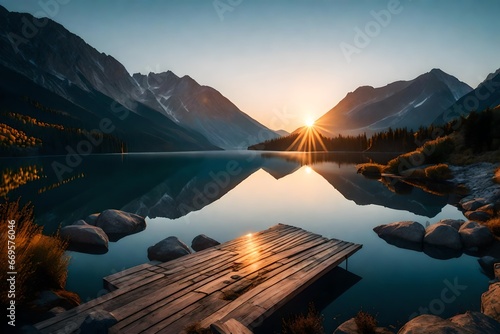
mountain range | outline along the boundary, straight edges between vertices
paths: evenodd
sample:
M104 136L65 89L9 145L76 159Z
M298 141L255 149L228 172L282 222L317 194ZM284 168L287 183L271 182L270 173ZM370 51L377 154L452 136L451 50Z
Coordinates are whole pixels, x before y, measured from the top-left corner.
M364 133L368 135L385 130L390 127L395 128L416 128L429 125L452 104L464 95L472 91L471 87L438 69L434 69L409 81L398 81L379 88L368 86L363 86L348 94L333 108L317 120L315 124L319 131L326 136L331 136L337 134L359 134Z
M96 50L79 37L50 19L37 19L29 14L10 12L0 6L0 70L2 74L0 81L1 95L10 100L25 96L44 96L43 106L58 110L65 104L65 112L78 119L83 130L97 127L98 120L111 115L128 116L114 123L116 129L112 134L127 144L128 151L203 150L244 148L259 141L278 137L278 134L248 116L215 89L200 85L188 75L180 78L171 72L130 75L122 64L112 57ZM15 88L12 83L22 83Z
M38 19L29 14L10 12L0 6L0 113L3 136L10 146L18 136L26 139L29 144L17 143L24 151L27 146L32 154L60 154L65 146L74 146L92 135L104 143L93 152L137 152L232 149L243 149L256 143L286 135L284 130L273 131L251 118L214 88L201 85L188 75L180 77L170 71L161 73L135 74L131 75L121 63L111 56L98 51L61 25L49 19ZM315 122L315 127L323 136L331 137L340 134L371 134L391 128L415 129L432 124L439 125L470 112L500 105L500 70L491 74L475 89L439 69L434 69L408 81L397 81L382 87L361 86L349 94ZM112 130L110 134L102 130L102 122L109 119Z

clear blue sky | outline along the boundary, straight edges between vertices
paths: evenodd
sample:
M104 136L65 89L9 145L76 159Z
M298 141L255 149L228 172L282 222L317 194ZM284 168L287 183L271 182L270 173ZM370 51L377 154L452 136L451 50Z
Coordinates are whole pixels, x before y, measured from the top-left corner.
M236 104L240 109L270 127L292 130L303 124L306 118L317 118L329 110L349 92L361 85L381 86L394 81L411 79L434 68L438 68L475 87L490 73L500 68L500 38L498 34L498 20L500 13L500 0L475 1L471 0L409 0L357 1L335 0L154 0L147 1L117 0L36 0L30 1L0 0L0 4L12 11L27 12L40 16L44 13L84 39L98 50L110 54L123 63L130 73L171 70L179 76L189 75L202 84L214 87ZM389 13L377 22L371 11ZM356 36L356 28L368 35L369 42ZM52 5L44 8L43 3Z

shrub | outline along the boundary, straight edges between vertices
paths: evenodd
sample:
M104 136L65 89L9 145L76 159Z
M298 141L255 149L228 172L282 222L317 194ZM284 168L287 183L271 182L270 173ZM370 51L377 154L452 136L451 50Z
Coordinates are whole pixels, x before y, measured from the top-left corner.
M405 170L411 169L426 164L433 164L445 162L450 154L454 151L455 145L452 139L448 136L446 137L441 137L431 141L426 142L425 144L414 151L403 154L389 161L388 164L387 171L395 174L399 174Z
M373 163L363 163L365 164L360 164L356 166L357 169L357 173L361 173L362 175L369 176L376 176L380 177L386 168L386 166L384 165Z
M282 331L283 334L324 334L323 322L323 318L315 309L313 304L311 303L308 308L308 311L306 315L300 314L291 318L287 320L283 320L283 324Z
M8 221L15 220L15 269L17 273L16 280L16 302L21 305L35 299L38 292L48 289L62 290L66 282L69 258L65 253L67 243L57 236L43 236L42 227L35 225L32 205L28 204L20 208L18 199L16 202L6 202L0 205L0 216L3 217L1 224L6 226L1 227L2 231L8 231ZM7 271L0 272L0 285L3 291L7 291ZM6 249L9 241L8 233L1 233L0 242ZM7 256L2 256L0 262L2 268L8 268ZM1 294L0 301L3 305L7 302L7 294Z
M448 165L446 164L437 164L439 165L432 166L425 168L425 176L430 179L435 180L448 180L452 178L453 176L451 171Z
M363 311L359 311L355 317L355 322L358 328L358 332L362 334L370 334L375 333L375 330L377 326L377 322L375 318L375 317L368 313Z

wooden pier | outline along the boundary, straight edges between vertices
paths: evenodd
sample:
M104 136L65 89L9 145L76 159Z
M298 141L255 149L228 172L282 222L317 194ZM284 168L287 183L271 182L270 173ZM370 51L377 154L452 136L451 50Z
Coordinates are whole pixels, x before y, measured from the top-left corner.
M296 227L280 224L263 231L246 235L220 245L164 263L148 263L131 268L104 278L104 286L112 292L35 325L42 333L71 333L77 330L89 313L99 310L110 312L118 321L110 328L109 333L184 333L187 326L198 324L203 328L215 324L221 331L240 326L245 329L232 332L245 333L246 328L251 329L260 325L262 321L315 281L360 249L361 245L334 239L328 239Z

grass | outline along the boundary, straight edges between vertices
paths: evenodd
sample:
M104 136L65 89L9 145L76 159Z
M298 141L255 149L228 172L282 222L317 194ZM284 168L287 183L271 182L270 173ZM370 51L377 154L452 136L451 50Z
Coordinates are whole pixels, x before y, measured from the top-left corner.
M16 280L16 304L22 306L36 299L38 293L43 290L53 290L63 294L67 297L71 296L71 300L78 301L78 297L70 292L63 292L66 281L69 258L65 253L67 243L57 236L46 236L42 234L42 227L34 224L33 207L30 203L20 208L19 200L12 202L6 202L0 205L0 212L2 228L2 234L0 234L0 243L6 248L15 242L15 269L17 273ZM3 291L8 291L7 278L7 271L3 270L0 274L0 285ZM9 234L4 232L8 231L8 224L11 220L15 221L15 240L9 240ZM8 268L9 264L7 256L1 256L0 263L3 268ZM2 305L9 302L6 293L0 295L0 301Z
M388 162L387 171L396 174L400 174L405 170L411 169L426 164L430 164L441 163L447 160L451 152L453 152L455 148L454 141L448 136L442 137L427 142L422 146L418 148L414 151L403 154L393 159Z
M314 305L311 303L309 305L307 314L301 314L294 316L287 320L283 319L282 334L324 334L323 321L323 317L315 309Z
M425 168L425 177L433 180L444 181L453 178L452 172L447 164L439 164Z
M372 177L380 177L383 172L385 171L386 167L387 166L375 163L364 163L356 166L357 170L357 173L359 173L365 176Z
M368 313L363 311L359 311L355 317L354 319L356 324L358 328L358 332L361 334L374 334L377 326L377 322L374 316Z

